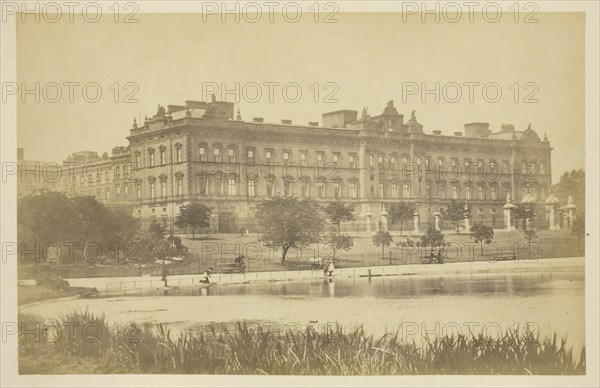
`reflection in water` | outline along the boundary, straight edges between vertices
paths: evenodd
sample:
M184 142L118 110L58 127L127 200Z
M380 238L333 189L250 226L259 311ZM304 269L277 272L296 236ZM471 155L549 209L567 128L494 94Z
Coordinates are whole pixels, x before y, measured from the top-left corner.
M439 329L442 334L449 328L467 328L498 327L502 329L521 327L533 322L542 335L554 333L568 337L568 345L577 349L584 345L584 267L575 267L567 271L532 273L481 273L469 275L446 275L442 277L406 276L359 278L345 278L339 277L306 281L204 286L193 289L169 290L167 296L154 294L114 298L82 299L46 303L25 307L22 311L48 317L76 309L105 314L112 322L159 322L165 324L174 334L178 331L197 330L206 322L235 322L239 321L270 322L284 324L292 322L302 326L317 322L320 326L338 322L346 328L363 326L367 332L378 335L388 332L399 332L406 337L403 328L419 329L414 336L405 340L419 340L419 333Z

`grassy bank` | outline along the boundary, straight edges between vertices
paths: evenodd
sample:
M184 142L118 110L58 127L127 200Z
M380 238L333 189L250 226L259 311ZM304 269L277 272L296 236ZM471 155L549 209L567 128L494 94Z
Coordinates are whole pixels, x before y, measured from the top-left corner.
M30 333L20 337L19 356L19 370L21 374L76 373L155 373L198 374L343 375L468 374L486 375L495 374L585 374L585 348L578 361L564 345L564 340L557 341L556 336L541 338L528 333L507 332L499 338L461 335L433 339L420 346L400 342L397 336L389 334L378 338L368 335L361 329L348 332L339 327L333 332L325 333L310 328L277 333L264 328L238 324L234 330L219 333L203 332L180 335L174 338L161 326L109 326L104 316L95 316L87 312L72 312L59 317L50 325L38 324L40 336ZM30 315L20 315L20 329L32 330L40 320ZM75 327L85 329L71 331L75 321Z
M80 295L83 293L91 292L93 289L82 287L68 287L61 290L41 285L18 285L17 291L18 295L18 305L21 306L26 304L67 297Z

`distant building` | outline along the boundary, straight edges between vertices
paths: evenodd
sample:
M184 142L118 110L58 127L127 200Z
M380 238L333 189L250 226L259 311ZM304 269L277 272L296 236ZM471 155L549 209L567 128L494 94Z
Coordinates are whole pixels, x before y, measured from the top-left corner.
M71 155L63 163L75 173L64 175L60 189L73 194L90 194L109 205L123 207L146 222L155 219L171 226L182 205L196 200L213 207L212 230L224 233L255 229L253 212L257 203L263 199L277 195L290 195L313 198L324 203L337 199L355 205L356 221L342 226L353 231L375 230L384 205L405 201L417 205L421 230L433 224L433 215L454 199L466 202L471 209L472 222L483 222L496 228L504 228L502 207L509 192L516 203L526 195L542 205L551 185L551 148L546 136L542 141L531 127L519 132L511 125L502 125L500 131L492 133L488 123L477 122L465 124L464 132L455 132L453 136L444 135L438 130L426 135L413 110L407 122L390 101L380 115L370 116L367 111L343 110L322 114L323 127L312 121L306 125L292 124L291 119L269 124L259 117L246 122L238 112L234 118L234 103L214 101L210 102L187 101L182 105L159 106L156 114L139 124L135 120L128 136L129 147L114 147L111 155L82 152Z

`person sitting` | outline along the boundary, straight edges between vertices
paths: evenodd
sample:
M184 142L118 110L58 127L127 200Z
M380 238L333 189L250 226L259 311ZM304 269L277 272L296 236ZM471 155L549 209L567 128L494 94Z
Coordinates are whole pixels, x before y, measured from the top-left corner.
M212 271L212 268L208 268L202 275L202 277L200 281L198 282L205 284L210 284L210 280Z

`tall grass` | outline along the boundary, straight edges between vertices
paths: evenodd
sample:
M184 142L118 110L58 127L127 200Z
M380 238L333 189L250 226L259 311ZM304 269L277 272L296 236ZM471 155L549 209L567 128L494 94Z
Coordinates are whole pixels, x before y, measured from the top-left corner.
M164 326L147 324L125 327L110 326L104 316L96 316L86 310L62 315L52 321L53 330L64 335L60 338L46 334L52 341L35 339L33 335L20 335L20 367L30 373L44 373L36 369L36 360L50 356L68 373L83 361L102 363L101 372L96 369L89 373L146 373L213 374L326 375L482 374L585 374L585 348L578 359L573 358L572 350L566 348L564 339L557 341L556 335L544 338L527 333L508 331L497 338L480 335L452 335L425 341L423 345L399 342L397 335L389 334L378 337L366 334L362 328L346 332L339 326L332 332L320 332L310 327L304 330L289 330L275 335L272 330L243 323L237 324L234 329L215 332L182 333L175 337ZM20 315L20 324L31 329L38 320L32 315ZM72 330L72 339L66 336L68 329L76 326L89 328L87 337L77 330Z

